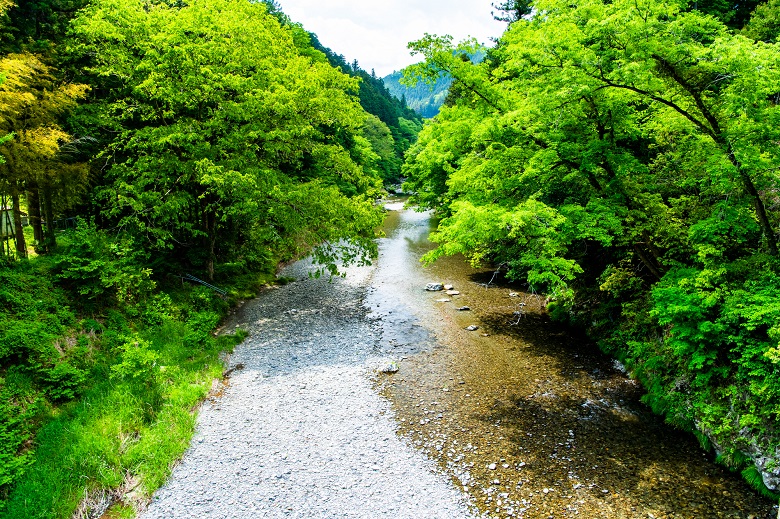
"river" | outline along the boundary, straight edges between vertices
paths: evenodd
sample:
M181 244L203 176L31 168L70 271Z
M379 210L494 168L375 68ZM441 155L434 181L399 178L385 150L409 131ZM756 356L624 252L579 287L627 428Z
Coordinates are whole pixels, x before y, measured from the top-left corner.
M400 372L376 379L377 388L390 400L403 437L437 463L483 512L495 517L680 518L777 518L777 506L758 496L739 477L713 462L712 455L703 451L694 438L667 425L639 401L644 390L584 338L572 335L547 319L540 297L522 293L519 287L492 280L492 271L472 269L462 258L444 258L424 269L418 259L436 245L427 240L433 224L429 214L403 209L402 200L387 204L386 237L380 240L380 256L365 303L372 313L368 316L382 324L384 353L399 359ZM427 282L451 283L460 294L449 297L442 292L425 292Z

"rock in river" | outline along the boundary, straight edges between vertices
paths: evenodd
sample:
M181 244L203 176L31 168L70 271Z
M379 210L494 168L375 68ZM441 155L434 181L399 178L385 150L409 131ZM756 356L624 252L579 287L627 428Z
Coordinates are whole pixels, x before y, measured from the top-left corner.
M444 286L442 284L438 283L428 283L426 286L425 290L428 291L440 291L444 290Z
M395 373L399 371L399 367L397 362L393 360L387 360L382 363L379 368L379 372L388 374Z

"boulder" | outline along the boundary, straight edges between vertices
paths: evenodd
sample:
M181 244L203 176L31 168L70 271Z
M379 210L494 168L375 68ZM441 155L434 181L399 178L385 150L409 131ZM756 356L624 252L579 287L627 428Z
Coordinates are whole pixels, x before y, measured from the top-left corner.
M454 286L450 284L446 284L445 286L444 284L444 290L453 290L454 288Z
M469 311L471 310L470 307L466 306L462 306L457 309L459 311Z
M479 329L479 327L475 325L471 325L466 328L467 331L475 331Z
M428 283L426 286L425 290L428 291L440 291L444 290L444 286L442 284L438 283Z
M447 290L446 293L447 295L452 296L460 295L460 293L459 291L451 290Z

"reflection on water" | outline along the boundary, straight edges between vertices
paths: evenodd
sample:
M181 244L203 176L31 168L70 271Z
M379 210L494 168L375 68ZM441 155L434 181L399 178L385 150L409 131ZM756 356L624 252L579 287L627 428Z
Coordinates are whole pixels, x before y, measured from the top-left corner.
M490 517L714 518L719 517L776 518L776 508L749 489L739 478L711 462L693 438L670 428L638 401L643 391L612 362L580 337L570 335L545 319L540 298L519 292L518 287L490 284L492 272L472 270L461 258L444 258L425 270L419 265L419 257L434 246L426 239L431 227L429 214L404 210L396 204L388 214L385 239L380 242L380 261L366 303L383 329L384 349L402 358L400 373L379 380L386 396L393 402L404 436L438 462ZM424 291L425 283L433 281L452 284L462 294L450 297ZM465 331L470 324L480 327L477 331ZM467 305L472 311L457 311Z

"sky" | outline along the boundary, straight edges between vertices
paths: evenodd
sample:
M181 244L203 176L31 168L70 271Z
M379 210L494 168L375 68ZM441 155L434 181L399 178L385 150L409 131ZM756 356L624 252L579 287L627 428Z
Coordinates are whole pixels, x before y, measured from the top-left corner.
M489 46L491 37L499 37L506 27L505 23L494 20L491 14L491 0L277 0L286 14L295 22L301 23L305 29L316 34L323 45L344 56L349 63L357 59L361 67L368 71L375 70L378 76L383 77L394 71L421 60L421 56L411 57L407 46L408 42L419 39L426 33L453 36L455 43L472 36Z

